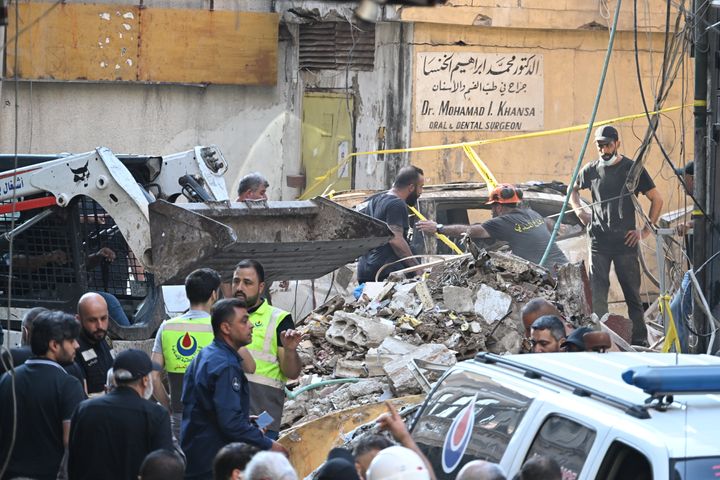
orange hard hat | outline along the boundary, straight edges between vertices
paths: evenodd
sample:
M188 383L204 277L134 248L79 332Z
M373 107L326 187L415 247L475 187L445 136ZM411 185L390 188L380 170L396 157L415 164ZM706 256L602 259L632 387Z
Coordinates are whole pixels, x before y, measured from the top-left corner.
M487 204L499 203L502 204L516 204L521 202L522 198L522 191L519 191L514 185L508 184L500 184L495 187L491 193Z

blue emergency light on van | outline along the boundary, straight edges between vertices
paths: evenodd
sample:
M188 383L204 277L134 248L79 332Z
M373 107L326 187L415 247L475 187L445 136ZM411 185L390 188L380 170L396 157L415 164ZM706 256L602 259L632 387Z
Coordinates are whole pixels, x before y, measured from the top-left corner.
M688 393L720 393L720 365L707 365L689 366L668 366L658 367L644 366L630 369L622 373L622 377L625 382L641 389L652 396Z

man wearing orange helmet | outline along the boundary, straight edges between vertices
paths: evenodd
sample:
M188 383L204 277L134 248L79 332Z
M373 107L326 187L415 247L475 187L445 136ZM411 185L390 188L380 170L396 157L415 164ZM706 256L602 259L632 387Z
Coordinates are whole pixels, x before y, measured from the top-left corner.
M550 240L550 226L540 214L529 208L519 208L522 198L522 191L509 184L500 184L493 190L487 203L491 206L493 218L480 224L466 225L444 225L429 221L420 221L416 223L416 228L424 232L431 233L437 232L450 236L459 236L466 232L473 238L492 238L503 241L508 242L513 254L535 263L539 263ZM553 243L546 265L550 266L566 264L568 260L559 248Z

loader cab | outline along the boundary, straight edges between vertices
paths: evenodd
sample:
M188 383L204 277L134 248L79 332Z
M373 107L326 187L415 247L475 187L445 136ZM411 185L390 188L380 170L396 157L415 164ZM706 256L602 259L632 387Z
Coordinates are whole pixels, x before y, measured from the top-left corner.
M12 301L11 330L19 329L19 320L26 309L38 306L74 313L79 296L87 292L105 292L117 298L127 319L133 324L146 324L149 310L154 310L154 303L158 294L151 274L145 271L130 249L114 221L99 204L88 197L76 197L67 208L51 207L0 215L0 235L25 224L27 228L15 236L13 243L12 264L8 244L3 245L0 266L0 304L7 305L9 291ZM111 322L110 333L119 331L117 322ZM112 251L113 261L107 259L108 251Z

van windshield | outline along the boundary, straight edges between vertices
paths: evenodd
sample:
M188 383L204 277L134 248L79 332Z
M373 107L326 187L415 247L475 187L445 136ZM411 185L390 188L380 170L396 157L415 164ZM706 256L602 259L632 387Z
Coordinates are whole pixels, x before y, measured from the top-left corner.
M671 480L715 480L720 478L720 457L714 457L697 458L671 459L671 469L672 475Z

